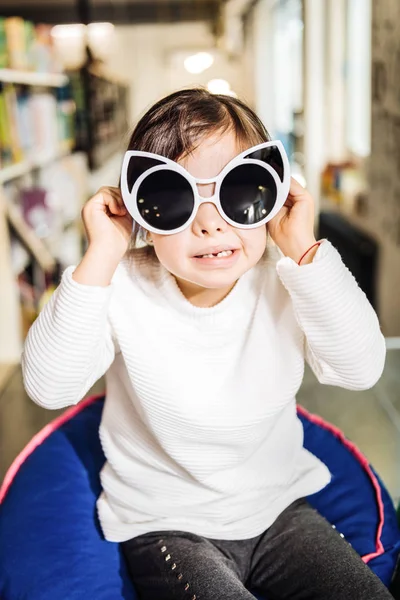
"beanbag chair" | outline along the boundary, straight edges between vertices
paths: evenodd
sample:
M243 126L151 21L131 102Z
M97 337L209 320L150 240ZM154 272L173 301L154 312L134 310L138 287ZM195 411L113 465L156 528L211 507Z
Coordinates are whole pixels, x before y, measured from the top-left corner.
M67 411L37 434L13 463L0 489L0 600L93 600L136 600L137 596L130 581L119 545L104 540L97 517L95 504L100 491L99 472L105 460L99 440L98 431L104 401L104 397L92 397ZM309 498L311 504L333 524L345 537L386 585L390 583L400 549L400 535L392 502L380 479L357 448L337 429L299 407L299 415L304 427L305 447L325 462L333 475L332 481L325 489Z

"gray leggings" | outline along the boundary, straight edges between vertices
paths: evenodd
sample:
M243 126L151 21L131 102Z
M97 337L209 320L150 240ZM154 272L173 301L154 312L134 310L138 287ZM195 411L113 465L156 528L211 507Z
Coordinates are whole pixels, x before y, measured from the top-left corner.
M311 507L306 500L301 499L289 506L269 529L255 538L237 541L208 539L189 533L177 531L156 532L139 536L123 543L122 547L130 574L140 600L254 600L254 594L268 600L381 600L393 598L382 583L362 561L358 555L330 524Z

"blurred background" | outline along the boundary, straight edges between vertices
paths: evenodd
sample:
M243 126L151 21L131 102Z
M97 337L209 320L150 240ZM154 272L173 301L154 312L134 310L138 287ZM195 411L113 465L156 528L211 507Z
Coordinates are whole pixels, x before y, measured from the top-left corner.
M400 496L400 330L400 4L397 0L57 0L0 0L0 481L14 458L35 433L58 414L36 407L24 393L19 364L21 349L27 330L56 286L65 267L78 262L86 246L80 215L83 203L102 185L117 185L121 160L132 126L150 105L170 92L186 86L204 85L214 93L236 94L257 111L273 137L284 141L296 177L310 189L317 203L317 235L331 239L377 311L387 340L388 356L384 376L371 391L353 392L319 385L308 369L298 399L301 404L339 426L365 452L397 501ZM100 380L94 390L101 393L105 384Z

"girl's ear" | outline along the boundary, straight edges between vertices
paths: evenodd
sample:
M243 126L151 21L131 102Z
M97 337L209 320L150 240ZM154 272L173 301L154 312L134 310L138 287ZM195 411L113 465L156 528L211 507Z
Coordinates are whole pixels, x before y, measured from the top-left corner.
M160 165L165 164L162 160L159 160L151 157L141 156L131 156L129 160L126 172L126 176L129 192L131 192L133 188L135 181L144 173L152 167Z
M153 241L151 237L151 233L149 231L145 230L144 231L144 241L145 241L147 245L151 246L155 246L154 245Z

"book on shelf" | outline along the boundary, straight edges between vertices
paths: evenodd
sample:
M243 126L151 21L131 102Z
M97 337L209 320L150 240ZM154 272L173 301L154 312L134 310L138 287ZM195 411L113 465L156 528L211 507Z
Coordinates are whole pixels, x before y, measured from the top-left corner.
M0 84L0 169L20 162L25 159L34 161L41 157L49 157L56 156L62 148L72 148L74 144L75 132L75 105L70 93L64 90L57 90L56 93L50 92L30 92L29 89L11 84Z
M10 147L8 153L12 158L12 162L20 162L23 158L23 143L24 138L20 120L19 101L14 86L5 86L4 90L5 108L6 117L8 122L8 129Z
M29 71L45 73L60 73L62 69L53 42L51 34L52 26L47 24L36 24L17 16L16 17L0 18L0 68L7 68L19 71Z
M6 68L8 65L7 41L5 27L5 19L0 16L0 69Z
M20 70L28 70L29 67L27 58L29 50L28 44L31 39L29 35L29 42L26 36L28 30L23 19L19 17L12 17L4 19L4 26L8 59L7 61L10 68Z

